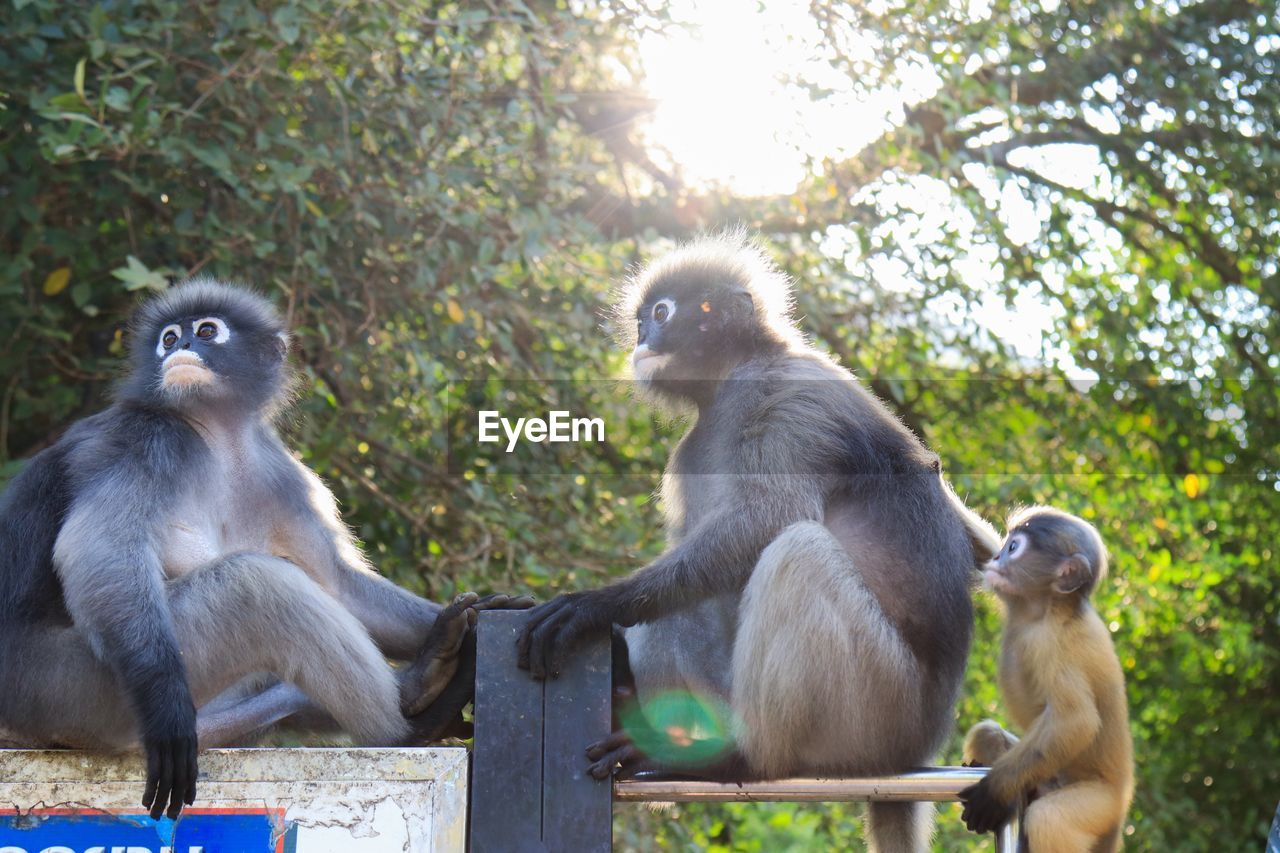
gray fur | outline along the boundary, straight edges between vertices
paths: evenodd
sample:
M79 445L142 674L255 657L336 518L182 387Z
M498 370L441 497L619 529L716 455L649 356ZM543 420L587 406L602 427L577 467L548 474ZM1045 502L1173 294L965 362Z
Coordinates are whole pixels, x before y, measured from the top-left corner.
M184 730L188 707L208 708L196 719L203 745L243 742L254 731L303 706L297 687L364 745L391 745L405 740L410 726L401 713L397 675L385 658L413 659L440 610L374 573L339 516L331 492L283 444L271 423L287 391L286 335L269 303L242 290L204 280L186 284L144 306L133 323L132 371L111 408L74 425L57 445L34 459L0 499L0 725L31 743L113 747L135 744L149 732ZM221 350L206 350L218 382L210 392L165 390L155 339L167 323L214 315L230 324L233 335ZM231 693L248 678L267 672L283 682L247 698Z
M612 603L623 625L641 699L675 687L716 691L734 709L736 744L753 776L900 772L930 761L947 736L970 642L972 619L968 588L976 557L999 546L990 527L967 511L941 479L938 459L845 370L804 341L786 315L786 280L758 250L731 235L683 248L634 277L620 313L634 312L626 327L640 326L639 342L663 355L642 379L648 393L696 407L696 420L673 453L661 487L670 547L654 563L600 594ZM872 835L879 850L916 850L928 843L930 809L895 803L872 806ZM670 297L678 308L662 330L646 329L648 305Z

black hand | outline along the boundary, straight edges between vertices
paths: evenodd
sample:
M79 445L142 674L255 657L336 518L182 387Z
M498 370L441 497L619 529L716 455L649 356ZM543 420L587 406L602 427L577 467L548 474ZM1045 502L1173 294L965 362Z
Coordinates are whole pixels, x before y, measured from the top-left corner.
M989 777L984 777L980 782L959 792L959 798L964 805L962 812L962 820L970 831L981 833L993 832L1012 818L1015 808L1014 803L1004 803L995 796L989 783Z
M527 625L517 643L519 667L530 671L534 678L558 677L566 653L585 635L593 631L607 629L613 620L607 604L598 590L562 595L533 609L530 613Z
M172 819L177 817L184 803L193 804L196 793L198 744L195 723L195 710L188 698L181 707L174 710L163 719L153 721L142 739L147 762L147 776L142 801L154 820L165 814Z

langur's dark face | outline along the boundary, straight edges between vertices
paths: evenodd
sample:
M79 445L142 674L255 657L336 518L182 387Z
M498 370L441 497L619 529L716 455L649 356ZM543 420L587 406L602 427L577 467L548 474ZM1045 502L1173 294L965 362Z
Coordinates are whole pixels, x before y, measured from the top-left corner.
M284 386L284 358L288 340L268 302L246 291L210 282L198 282L177 287L142 308L133 343L135 375L129 386L158 403L188 408L208 404L236 410L261 408L273 399Z
M749 338L754 330L755 318L751 296L745 290L722 283L692 281L661 283L651 288L636 314L636 345L631 357L634 377L644 385L656 382L702 379L713 377L726 360L734 357L739 343Z
M226 390L226 380L220 375L226 372L223 362L227 359L223 349L233 338L232 329L224 318L210 315L205 317L176 317L162 329L155 346L155 353L159 363L160 384L163 390L171 394L181 395L200 391L221 392Z

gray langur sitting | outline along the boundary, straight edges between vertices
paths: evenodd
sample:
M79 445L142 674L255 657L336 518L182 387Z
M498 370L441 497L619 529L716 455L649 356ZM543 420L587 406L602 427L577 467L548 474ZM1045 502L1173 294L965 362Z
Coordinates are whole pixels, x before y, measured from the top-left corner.
M654 563L604 588L563 595L534 609L518 647L518 661L538 678L557 674L567 650L583 635L620 625L643 714L588 751L593 776L653 767L732 779L813 775L862 775L903 771L930 761L947 736L972 634L970 580L977 563L999 548L993 528L966 510L942 480L936 457L845 369L804 341L791 320L788 281L760 252L733 235L689 245L651 264L629 282L616 316L629 338L636 381L644 393L696 408L696 419L671 456L661 484L669 547ZM918 850L928 843L932 810L919 803L875 803L870 808L870 835L880 850ZM680 694L693 696L694 711L677 725L651 716ZM725 733L723 749L709 757L697 730Z
M288 393L287 332L269 302L244 290L206 280L184 283L144 304L132 320L129 372L109 409L74 424L60 441L34 458L0 498L0 725L27 744L111 748L142 746L148 767L143 802L157 818L165 809L171 817L194 800L198 749L241 742L266 726L298 712L331 721L363 745L394 745L434 739L453 729L474 688L474 637L468 629L478 607L530 606L531 601L465 594L444 610L375 574L340 519L333 496L317 476L290 454L271 423ZM245 691L266 674L277 682ZM412 662L397 671L386 659Z

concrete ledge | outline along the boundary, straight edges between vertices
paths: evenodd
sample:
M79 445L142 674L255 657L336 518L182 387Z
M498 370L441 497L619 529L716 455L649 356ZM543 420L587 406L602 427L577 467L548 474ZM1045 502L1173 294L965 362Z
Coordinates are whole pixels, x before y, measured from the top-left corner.
M0 848L37 851L60 846L75 851L119 847L133 853L211 853L215 850L258 850L283 853L381 853L385 851L461 851L465 848L468 767L465 748L386 749L337 749L307 748L214 750L201 754L197 801L176 820L151 821L139 804L145 777L141 756L70 751L0 750Z

